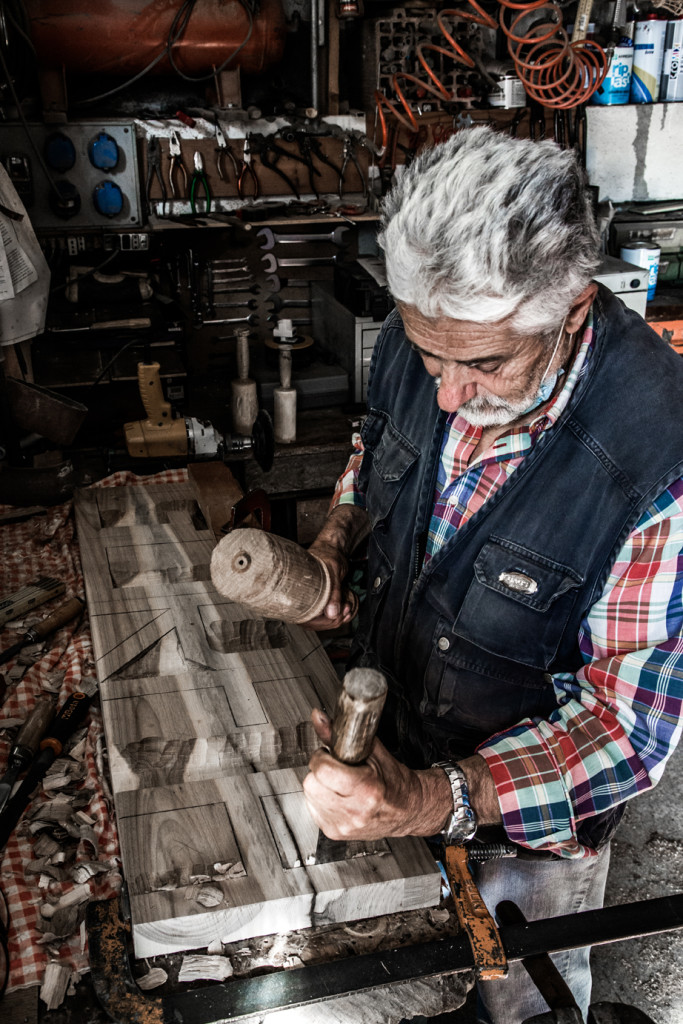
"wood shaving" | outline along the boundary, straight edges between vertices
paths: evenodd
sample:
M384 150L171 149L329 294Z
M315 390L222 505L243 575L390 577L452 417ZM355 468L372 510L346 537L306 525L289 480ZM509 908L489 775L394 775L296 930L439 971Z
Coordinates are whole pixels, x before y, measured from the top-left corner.
M56 937L61 939L66 938L73 934L77 929L79 922L79 907L73 906L56 906L52 917L50 920L50 927L51 931Z
M96 819L95 819L88 815L84 811L80 810L75 813L75 818L82 824L93 826L96 824Z
M84 760L87 740L87 736L84 736L83 739L76 743L69 751L68 757L76 761Z
M64 999L71 977L71 969L57 962L48 962L40 991L40 998L46 1005L48 1011L53 1010L60 1006Z
M72 780L68 773L63 773L61 774L55 774L45 777L42 784L43 789L47 792L67 787Z
M24 868L25 876L36 875L45 875L58 882L64 881L69 877L69 873L64 869L56 865L52 864L50 858L42 858L37 860L27 862Z
M135 979L138 987L144 991L148 991L158 987L166 982L168 978L167 972L161 968L156 967L150 969L147 974Z
M183 958L178 976L178 982L189 982L197 980L209 980L224 981L233 974L233 968L229 959L222 956L191 955Z
M65 674L64 670L60 671L59 670L48 673L42 684L42 689L50 693L60 694Z
M81 884L86 882L95 875L111 871L115 867L108 862L96 862L91 861L87 862L81 862L74 867L72 874L74 881Z
M19 727L24 724L25 719L17 718L9 718L2 721L2 731L7 731Z
M37 806L32 811L30 815L32 821L35 822L39 820L45 822L56 821L63 824L69 821L72 815L72 802L68 797L60 796Z
M224 894L221 889L215 886L205 884L195 885L187 888L185 895L185 900L192 900L205 907L209 908L218 906L224 902Z
M90 899L91 895L90 887L86 884L81 884L76 886L68 892L62 895L55 906L56 908L60 908L78 905Z
M214 881L221 881L227 878L246 877L246 871L242 862L239 861L235 862L228 862L223 864L219 863L214 864L213 867L215 873L212 877Z
M45 857L49 857L61 849L60 845L50 836L46 833L42 833L33 845L33 852L37 858Z
M84 841L90 844L95 852L97 852L98 846L98 842L97 837L92 827L84 824L77 830L77 835Z

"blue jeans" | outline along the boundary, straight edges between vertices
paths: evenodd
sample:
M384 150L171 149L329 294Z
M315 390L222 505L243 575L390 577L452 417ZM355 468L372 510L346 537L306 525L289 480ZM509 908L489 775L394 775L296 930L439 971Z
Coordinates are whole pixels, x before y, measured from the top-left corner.
M510 900L518 906L528 920L544 919L602 907L611 850L608 845L595 857L578 860L542 859L502 859L477 866L474 870L475 880L490 911L494 914L496 905L504 900ZM527 1018L547 1011L548 1007L521 963L512 963L507 978L478 984L478 1018L481 1024L520 1024ZM571 990L585 1018L590 1000L591 978L589 963L590 947L555 954L552 958Z

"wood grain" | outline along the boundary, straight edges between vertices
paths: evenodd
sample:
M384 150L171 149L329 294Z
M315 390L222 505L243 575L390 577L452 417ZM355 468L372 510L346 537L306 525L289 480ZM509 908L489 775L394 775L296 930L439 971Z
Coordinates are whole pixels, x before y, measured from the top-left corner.
M317 831L306 815L301 782L307 771L302 767L187 784L162 790L142 790L121 795L118 812L124 864L135 865L138 870L127 871L136 955L145 956L204 945L216 938L226 941L387 913L387 907L409 909L438 901L439 880L424 843L416 838L357 845L353 859L332 864L305 864L317 842ZM224 895L222 904L208 909L197 901L204 875ZM216 863L241 864L245 871L222 881L213 867ZM360 845L369 847L362 857Z
M338 678L315 633L247 608L216 592L208 571L215 538L189 484L82 491L76 498L76 513L125 876L130 890L134 948L139 957L206 946L213 939L238 939L437 904L441 878L422 840L406 839L368 844L348 844L347 861L312 865L318 834L306 808L301 785L311 753L319 745L309 718L313 706L333 712L340 686ZM202 502L214 525L224 515L217 495L214 513Z

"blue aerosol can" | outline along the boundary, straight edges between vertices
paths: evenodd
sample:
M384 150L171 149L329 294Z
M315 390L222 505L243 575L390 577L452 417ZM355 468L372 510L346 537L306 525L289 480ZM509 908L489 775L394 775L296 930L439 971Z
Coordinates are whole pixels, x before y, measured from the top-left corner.
M595 92L591 98L591 103L599 105L614 105L625 104L629 102L634 53L632 40L627 36L622 36L616 45L607 48L606 52L610 61L607 73L601 85Z

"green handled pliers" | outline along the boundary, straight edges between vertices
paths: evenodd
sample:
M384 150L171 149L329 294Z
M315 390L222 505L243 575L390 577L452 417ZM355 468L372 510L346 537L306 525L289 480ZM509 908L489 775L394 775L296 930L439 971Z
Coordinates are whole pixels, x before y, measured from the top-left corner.
M211 195L207 179L204 170L203 160L201 152L195 150L194 157L194 171L191 179L189 196L190 200L191 210L194 215L197 211L196 206L199 199L198 192L203 188L205 205L205 213L209 215L211 208Z

